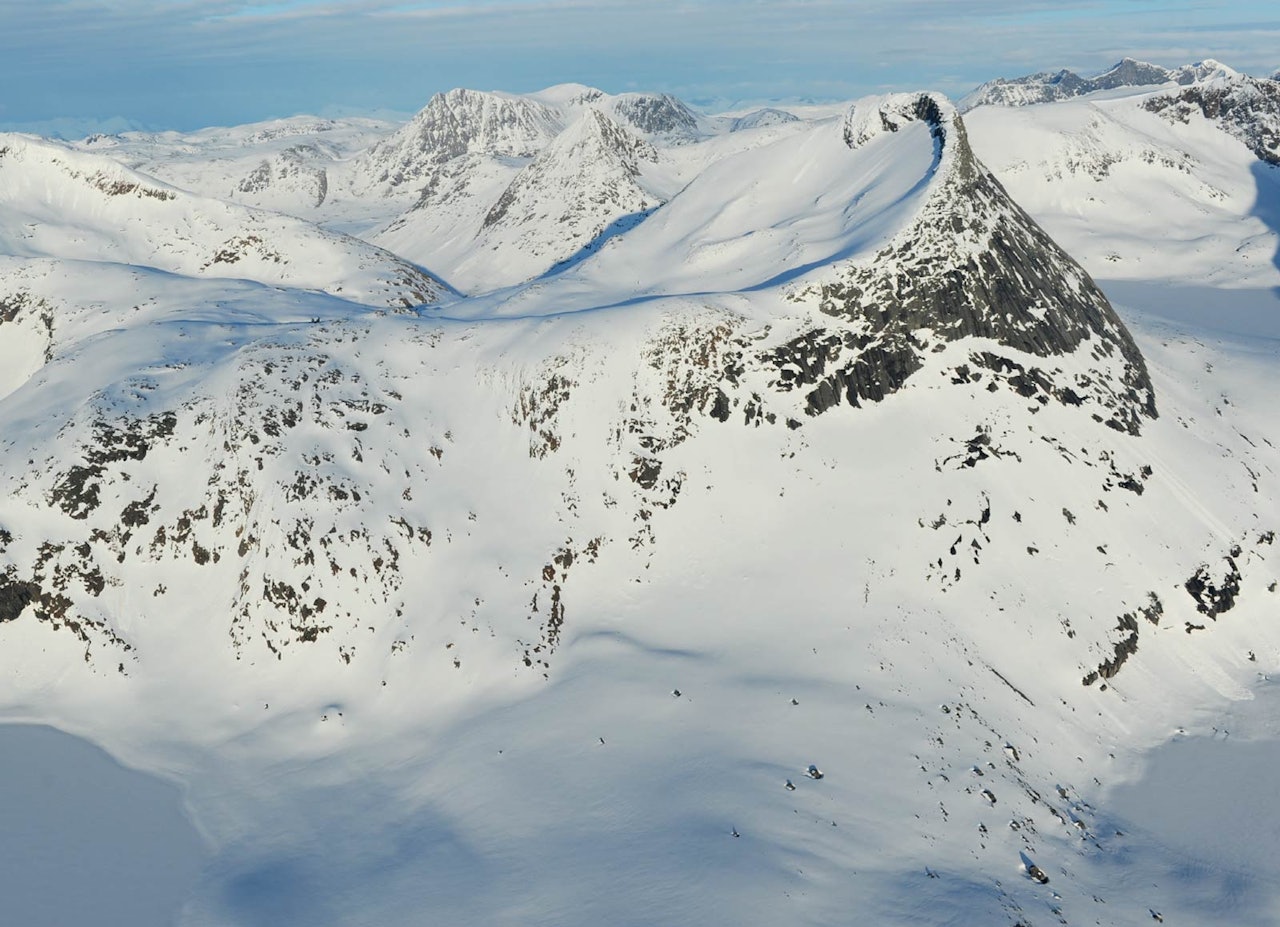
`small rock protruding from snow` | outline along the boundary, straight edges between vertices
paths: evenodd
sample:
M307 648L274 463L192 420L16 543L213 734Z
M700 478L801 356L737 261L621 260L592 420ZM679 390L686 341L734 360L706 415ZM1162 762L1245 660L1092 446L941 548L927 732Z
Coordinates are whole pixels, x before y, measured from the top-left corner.
M983 788L980 793L987 802L992 805L996 804L996 798L993 792L989 789Z
M817 780L824 778L824 774L815 764L809 764L806 775L807 774L809 778Z
M1005 741L1002 746L1004 753L1015 762L1020 761L1020 756L1019 752L1012 744L1007 741Z
M677 688L672 690L672 697L678 698L682 696L682 692Z
M791 779L787 779L785 783L785 788L789 791L795 791L796 787Z
M981 777L985 775L983 771L980 767L975 765L971 767L971 772L975 775Z

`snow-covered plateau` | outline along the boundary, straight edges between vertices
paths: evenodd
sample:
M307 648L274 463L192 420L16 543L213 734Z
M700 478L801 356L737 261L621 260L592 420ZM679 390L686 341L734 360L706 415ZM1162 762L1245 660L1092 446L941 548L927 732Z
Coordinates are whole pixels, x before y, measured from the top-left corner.
M837 107L700 115L672 97L565 85L530 95L450 90L405 124L301 118L193 133L128 133L73 142L0 135L0 720L49 726L99 745L112 759L44 728L0 728L7 790L61 789L62 798L0 803L0 860L54 831L75 836L97 807L134 808L119 870L155 867L154 895L104 868L41 870L2 883L30 923L241 925L1017 925L1274 924L1280 905L1280 802L1267 777L1280 750L1272 676L1280 671L1280 423L1270 391L1280 371L1280 85L1209 62L1172 71L1128 61L1084 86L1044 73L968 98L964 115L937 93L892 94ZM195 832L174 824L175 784Z

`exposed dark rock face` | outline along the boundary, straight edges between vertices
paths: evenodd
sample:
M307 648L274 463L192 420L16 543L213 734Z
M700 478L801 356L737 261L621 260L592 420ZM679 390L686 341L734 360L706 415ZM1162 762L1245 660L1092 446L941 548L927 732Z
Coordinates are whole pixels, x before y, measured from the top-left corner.
M1040 72L1019 78L998 78L983 84L964 100L968 108L984 105L1021 105L1025 103L1048 102L1068 98L1089 92L1090 81L1069 70L1063 69L1055 72Z
M323 159L325 155L318 146L311 144L300 144L284 150L270 160L265 159L236 185L236 192L250 195L264 192L277 183L286 182L291 183L307 191L314 199L313 206L317 207L323 204L328 194L328 175L325 168L311 165L310 161Z
M39 484L44 502L61 510L68 531L0 580L0 620L12 620L30 603L36 619L69 629L86 643L127 646L92 603L123 574L156 563L192 563L214 582L228 576L231 643L237 656L258 641L277 659L291 646L336 650L345 665L359 626L372 611L399 619L409 605L400 567L432 548L432 528L399 514L385 521L387 491L407 502L428 468L441 467L452 433L413 419L391 379L367 381L329 356L335 345L369 336L351 327L323 327L306 343L264 344L239 355L236 390L226 403L199 402L171 411L102 414L81 430L82 439ZM1110 427L1136 433L1142 417L1155 415L1153 394L1140 354L1092 281L1009 198L969 151L963 125L944 101L928 95L903 95L848 123L845 139L852 149L885 132L915 131L933 160L926 201L916 218L871 260L829 266L819 279L787 294L802 310L782 325L757 327L729 310L672 318L641 347L634 384L608 440L619 490L604 503L628 511L630 536L608 538L644 557L654 546L656 514L674 505L690 478L672 451L697 431L706 420L798 429L807 415L884 400L921 371L932 351L966 338L982 339L944 370L957 383L1007 390L1034 403L1082 404ZM526 434L531 459L569 458L564 506L573 511L573 421L560 410L594 387L567 353L521 380L511 406L511 424ZM581 544L568 537L546 563L530 602L530 632L517 641L523 665L545 670L561 636L571 564L593 561L605 538ZM175 503L172 491L135 464L171 445L184 452L200 441L219 459L198 497ZM583 146L608 154L622 177L633 176L654 148L595 112L584 121ZM980 430L949 463L960 468L1015 454ZM989 544L990 503L985 498L965 545L956 544L966 560ZM1076 354L1089 371L1069 379L1050 359ZM405 460L403 490L378 476L401 472L378 458ZM424 330L414 337L424 354L444 334ZM452 543L447 524L435 525L437 546ZM324 433L323 447L290 432ZM483 618L471 611L469 629L482 628ZM506 222L517 197L494 218ZM521 127L495 115L498 128Z
M1207 564L1201 566L1185 583L1184 587L1196 603L1197 611L1215 620L1218 615L1231 609L1240 591L1242 577L1236 561L1242 551L1236 546L1224 560L1225 567L1220 578L1215 578Z
M730 131L736 132L769 126L785 124L800 121L798 117L789 112L773 108L763 108L734 119L731 125Z
M1100 665L1082 679L1082 685L1088 686L1102 679L1110 679L1117 675L1125 663L1138 651L1139 633L1138 615L1144 617L1152 624L1158 624L1163 612L1163 603L1153 591L1148 594L1148 604L1136 610L1136 613L1126 613L1118 619L1117 629L1124 634L1122 638L1113 645L1114 656Z
M1189 78L1183 77L1185 70L1173 72L1160 66L1126 57L1106 72L1086 82L1095 90L1112 89L1129 86L1147 86L1160 84L1173 79L1182 79L1189 82Z
M559 117L551 110L529 100L500 97L464 89L457 89L433 97L413 123L421 151L437 161L443 161L466 153L474 148L521 157L531 157L559 126Z
M845 141L856 148L881 131L895 132L915 119L930 126L937 150L936 169L944 175L914 225L870 260L850 267L832 281L803 290L795 298L814 302L836 322L829 329L809 332L768 353L765 359L779 367L782 389L807 388L807 413L818 414L841 402L879 401L896 390L919 368L933 340L949 342L972 337L990 339L1017 352L1044 358L1071 354L1089 342L1094 359L1118 357L1124 370L1120 382L1092 380L1088 385L1059 383L1047 372L986 352L973 360L992 369L1013 369L1010 385L1026 396L1042 393L1075 406L1090 398L1104 407L1111 426L1137 435L1142 418L1156 416L1154 394L1141 353L1095 283L1008 195L971 153L962 121L934 96L896 99L874 115L858 114L846 123Z
M73 518L84 519L99 505L99 483L107 465L127 460L143 460L154 443L162 442L172 435L177 422L176 416L169 411L140 419L125 419L117 427L101 421L95 425L95 444L84 449L84 462L72 466L60 475L49 495L50 504L56 505Z
M877 339L860 333L828 330L813 330L766 353L761 359L778 368L783 389L813 386L807 394L805 411L810 415L818 415L843 403L857 407L865 401L878 402L897 390L922 364L923 345L911 341L910 336Z
M29 604L39 596L41 591L39 586L33 583L15 580L11 575L0 575L0 623L15 620Z
M1260 160L1273 165L1280 165L1280 84L1270 80L1260 80L1244 75L1238 75L1231 80L1191 86L1174 94L1157 96L1145 102L1144 108L1171 122L1187 123L1193 113L1198 112L1247 146Z

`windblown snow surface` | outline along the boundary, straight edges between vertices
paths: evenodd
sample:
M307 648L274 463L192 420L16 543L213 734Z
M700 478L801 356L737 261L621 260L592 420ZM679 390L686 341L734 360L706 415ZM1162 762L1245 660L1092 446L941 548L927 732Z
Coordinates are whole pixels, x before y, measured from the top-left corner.
M1187 87L1135 88L1121 94L1092 94L1064 102L1027 106L982 105L965 116L977 155L993 170L1009 191L1095 278L1233 289L1265 289L1280 285L1280 82L1246 76L1218 64L1207 78Z
M343 251L330 279L293 283L262 262L217 275L148 232L162 214L169 228L258 228L287 221L174 191L171 199L81 189L92 154L16 139L0 158L0 648L2 717L51 725L97 742L122 762L180 783L210 859L177 920L183 925L1022 924L1272 923L1280 900L1266 827L1246 854L1195 835L1246 801L1260 820L1279 811L1273 792L1188 791L1151 769L1180 737L1202 745L1183 760L1205 769L1243 741L1274 742L1264 722L1215 731L1280 668L1275 540L1280 429L1269 393L1279 363L1275 338L1222 332L1211 312L1115 314L1102 293L972 155L964 122L944 99L926 94L863 99L832 119L707 120L660 96L598 97L576 86L529 97L441 102L352 161L385 166L428 148L410 205L453 183L466 205L449 220L488 241L518 272L486 282L478 262L466 287L416 252L417 266L293 218L263 239L286 266L306 267L316 240ZM618 199L575 198L568 255L539 251L559 207L585 189L575 174L605 178ZM1194 124L1187 145L1240 144ZM1168 809L1187 808L1188 827L1168 827Z

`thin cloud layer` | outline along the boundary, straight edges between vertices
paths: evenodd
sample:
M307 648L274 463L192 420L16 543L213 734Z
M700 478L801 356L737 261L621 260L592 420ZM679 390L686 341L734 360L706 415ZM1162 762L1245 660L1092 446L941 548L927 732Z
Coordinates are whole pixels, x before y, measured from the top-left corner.
M0 0L0 124L35 124L88 118L184 129L306 112L376 109L414 111L434 92L460 85L521 91L574 80L616 91L636 87L674 92L702 102L800 98L846 98L887 89L932 88L959 95L989 77L1062 67L1095 72L1128 53L1170 65L1212 56L1246 71L1269 74L1279 62L1280 18L1270 3L1197 0L753 0L647 0L481 0L477 2L407 2L399 0Z

